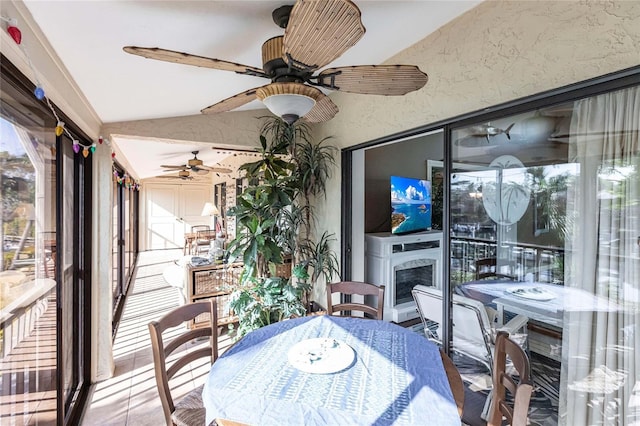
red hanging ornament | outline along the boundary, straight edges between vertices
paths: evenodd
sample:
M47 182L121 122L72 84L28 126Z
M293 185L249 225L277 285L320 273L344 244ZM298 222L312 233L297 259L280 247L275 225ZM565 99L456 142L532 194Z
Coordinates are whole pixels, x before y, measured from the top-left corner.
M112 152L111 155L112 158L115 158L116 157L116 153L114 152Z
M7 27L7 31L12 38L15 42L16 44L20 45L21 43L21 39L22 37L21 32L17 27L17 22L15 19L11 19Z

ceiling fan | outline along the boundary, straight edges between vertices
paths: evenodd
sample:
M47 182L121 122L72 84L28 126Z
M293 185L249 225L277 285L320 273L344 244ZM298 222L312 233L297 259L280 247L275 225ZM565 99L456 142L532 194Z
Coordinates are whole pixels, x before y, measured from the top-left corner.
M125 52L153 59L234 72L269 79L271 83L235 95L203 109L201 113L216 113L230 111L259 98L274 113L290 124L302 117L311 124L331 120L338 111L337 107L318 87L352 93L380 95L403 95L421 88L427 83L428 76L415 65L368 65L350 66L326 69L314 75L316 71L332 62L357 43L365 32L359 8L350 0L298 0L293 6L286 5L274 10L272 16L275 23L285 30L284 36L278 36L267 40L262 46L262 68L256 67L164 49L127 46L123 48Z
M220 167L215 167L204 165L202 160L198 159L197 155L200 151L192 151L194 158L188 160L186 164L178 165L161 165L160 167L166 169L165 172L172 172L178 170L180 171L178 175L180 177L189 177L190 171L200 175L206 175L211 171L219 173L231 173L231 169Z
M171 175L159 176L159 178L177 179L186 180L193 180L193 178L188 170L180 170L177 175Z

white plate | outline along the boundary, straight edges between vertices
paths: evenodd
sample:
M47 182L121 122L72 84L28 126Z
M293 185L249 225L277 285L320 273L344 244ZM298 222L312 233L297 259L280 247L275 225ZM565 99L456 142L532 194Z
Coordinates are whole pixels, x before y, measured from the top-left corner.
M294 367L304 372L316 374L328 374L338 372L348 367L352 364L355 357L355 351L350 346L343 342L330 338L315 338L302 341L294 345L288 352L288 361Z
M522 298L531 300L546 301L554 299L556 296L555 294L541 287L532 286L530 287L513 287L506 290L506 292L514 296Z

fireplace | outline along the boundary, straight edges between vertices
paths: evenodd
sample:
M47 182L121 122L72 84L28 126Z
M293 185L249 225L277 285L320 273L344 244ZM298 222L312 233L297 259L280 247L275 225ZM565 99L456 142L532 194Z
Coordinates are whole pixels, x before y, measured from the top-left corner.
M413 301L412 290L416 285L435 286L434 279L434 274L436 266L436 259L425 258L406 261L395 266L393 271L395 284L393 287L393 305L398 305Z
M442 232L427 232L400 236L388 233L366 234L366 275L365 280L373 284L385 286L384 319L388 321L401 322L416 318L418 315L411 291L416 284L440 288L442 253Z

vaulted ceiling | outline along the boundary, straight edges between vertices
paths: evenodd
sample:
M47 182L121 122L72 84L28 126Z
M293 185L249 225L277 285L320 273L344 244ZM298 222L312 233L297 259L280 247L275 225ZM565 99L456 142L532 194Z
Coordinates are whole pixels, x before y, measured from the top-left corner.
M274 24L271 15L273 10L292 1L161 1L136 0L126 1L58 1L24 0L25 4L71 75L103 123L193 115L203 108L245 90L265 84L265 79L223 71L145 59L123 52L123 46L157 47L261 67L261 44L268 39L282 34L283 30ZM379 64L425 37L459 15L477 5L479 1L355 1L361 12L366 32L361 41L328 66ZM144 144L145 163L160 164L185 161L184 155L199 146L193 144L179 148L159 142ZM207 149L200 157L207 163L220 161L218 157ZM265 107L258 101L253 101L240 109L256 109ZM158 173L156 169L139 171L140 178ZM140 144L136 150L125 155L139 155Z

